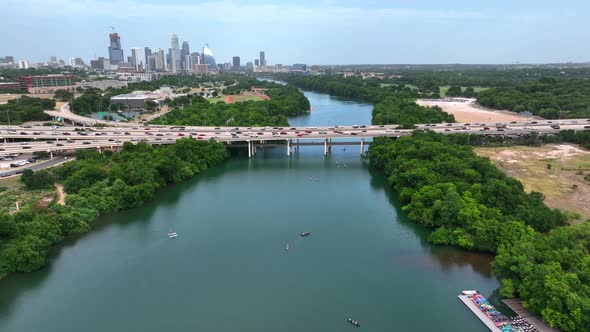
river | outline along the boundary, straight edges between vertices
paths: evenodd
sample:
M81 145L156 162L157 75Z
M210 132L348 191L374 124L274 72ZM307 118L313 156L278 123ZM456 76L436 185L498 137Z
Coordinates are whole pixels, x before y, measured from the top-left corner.
M345 321L349 317L360 320L363 331L487 331L455 296L463 289L478 289L487 295L499 285L489 269L490 257L446 247L433 247L426 242L427 230L407 220L394 193L387 188L384 176L368 169L367 162L359 158L359 146L345 148L339 146L325 159L322 147L303 147L288 160L284 147L259 151L253 160L238 156L190 181L163 189L154 201L141 208L113 214L98 220L90 233L68 241L53 253L49 267L33 273L8 276L0 281L0 332L135 331L343 331L354 328ZM311 115L290 120L292 125L370 124L371 105L348 101L317 93L305 92L314 110ZM172 229L180 236L169 240L166 235ZM302 231L311 231L309 238L297 237Z

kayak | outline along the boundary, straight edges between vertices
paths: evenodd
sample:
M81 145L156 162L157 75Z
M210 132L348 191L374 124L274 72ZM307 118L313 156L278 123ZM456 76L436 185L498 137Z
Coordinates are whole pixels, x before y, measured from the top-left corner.
M290 246L288 243L285 247L285 249L287 252L288 250L289 252Z
M357 327L360 327L360 322L358 320L354 320L350 318L348 318L348 322L353 325Z
M312 233L310 232L304 232L300 234L301 237L305 237L310 235Z

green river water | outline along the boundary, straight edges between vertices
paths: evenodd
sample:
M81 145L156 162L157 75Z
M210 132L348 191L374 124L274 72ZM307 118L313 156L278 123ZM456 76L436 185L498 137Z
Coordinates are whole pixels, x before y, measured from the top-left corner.
M324 159L322 147L304 147L289 160L283 147L259 151L253 160L238 156L190 181L163 189L153 201L138 209L113 214L98 220L90 233L68 241L53 253L49 267L33 273L11 275L0 281L0 332L131 331L345 331L356 329L345 321L349 317L360 320L363 331L487 331L456 296L462 289L478 289L488 296L498 285L489 268L491 257L450 248L432 246L426 242L427 230L407 220L400 208L395 192L388 190L384 176L369 169L360 157L358 145L345 148L338 146ZM290 120L292 125L370 124L371 105L342 100L322 94L305 92L314 109L311 115ZM165 236L171 229L180 234L174 240ZM313 232L308 238L297 237L303 231Z

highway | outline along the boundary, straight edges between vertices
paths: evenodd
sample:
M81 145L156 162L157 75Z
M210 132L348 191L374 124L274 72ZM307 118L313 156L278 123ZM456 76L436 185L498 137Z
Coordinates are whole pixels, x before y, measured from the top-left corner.
M73 157L68 157L60 156L47 160L43 161L39 161L28 164L25 166L15 168L11 168L4 171L0 171L0 177L5 177L13 175L22 173L26 169L30 169L34 171L55 166L76 159Z
M214 127L144 125L130 124L126 127L118 126L104 127L64 126L0 126L0 155L17 152L24 153L42 151L52 152L56 151L95 148L95 149L120 147L126 142L135 142L144 141L150 144L170 144L179 139L190 137L205 140L213 139L222 142L250 142L312 140L330 141L334 139L347 139L358 138L350 144L359 144L359 139L378 137L399 137L409 135L416 130L430 130L443 134L455 134L460 133L478 135L495 135L510 136L525 135L534 132L541 134L553 134L562 130L590 130L590 119L559 120L559 129L552 128L558 120L539 120L528 123L520 122L506 123L504 128L497 128L495 123L457 123L421 124L415 129L397 129L398 125L376 125L313 127Z

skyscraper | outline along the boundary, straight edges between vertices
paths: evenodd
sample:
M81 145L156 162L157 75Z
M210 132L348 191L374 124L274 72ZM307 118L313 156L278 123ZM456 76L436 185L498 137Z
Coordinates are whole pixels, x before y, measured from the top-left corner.
M155 70L158 71L165 71L166 69L166 61L164 51L162 48L158 49L156 55Z
M110 33L109 36L110 37L109 56L111 64L117 64L124 61L124 56L123 51L121 48L120 36L116 33Z
M212 51L208 47L208 45L204 45L206 46L203 46L202 59L202 63L208 65L209 70L217 70L217 66Z
M145 70L148 71L152 70L151 71L155 70L155 68L153 68L150 66L149 57L152 53L150 48L148 47L144 47L145 61Z
M189 71L194 71L194 65L202 63L201 54L197 52L194 52L190 54L191 58L192 66Z
M255 59L254 63L256 67L260 66L260 62L259 59Z
M133 48L131 49L132 53L132 63L135 68L136 71L140 71L141 55L140 51L141 52L140 48Z
M240 57L238 56L234 56L233 59L233 67L235 70L239 70L240 68Z
M267 64L265 57L265 53L266 52L262 51L260 53L260 66L265 67Z
M183 41L182 46L182 48L180 54L180 58L181 68L182 72L189 72L192 65L188 64L187 61L187 57L190 57L190 53L189 44L187 41Z
M168 48L168 53L166 55L166 71L171 71L172 67L172 48Z
M169 70L173 73L178 73L180 68L179 69L180 59L180 51L179 47L178 36L175 34L173 34L171 40L171 48L172 52L171 53L171 70Z

